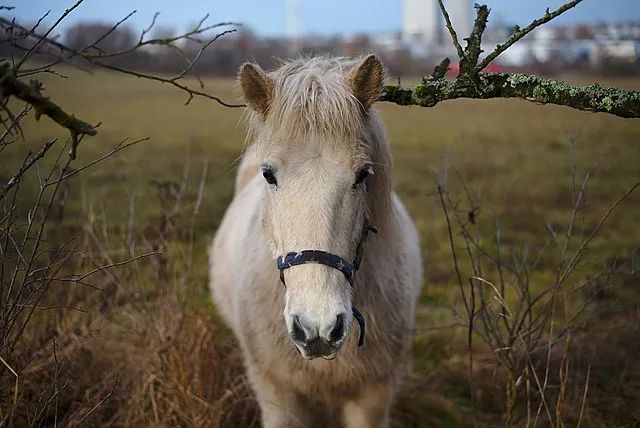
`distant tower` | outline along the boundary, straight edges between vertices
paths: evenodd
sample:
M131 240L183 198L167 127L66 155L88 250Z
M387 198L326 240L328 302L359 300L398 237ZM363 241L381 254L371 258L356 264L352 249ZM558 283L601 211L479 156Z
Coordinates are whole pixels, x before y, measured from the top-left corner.
M421 54L427 54L440 42L440 24L439 9L437 4L437 0L404 0L403 37L403 41L410 46L414 53Z
M469 36L472 30L472 4L471 0L448 0L447 5L447 10L452 22L452 24L458 36L459 41L464 46L463 40Z
M300 28L299 24L300 20L299 11L299 4L298 0L287 0L286 5L287 10L286 13L287 33L289 40L290 44L289 49L291 55L299 51L299 47Z

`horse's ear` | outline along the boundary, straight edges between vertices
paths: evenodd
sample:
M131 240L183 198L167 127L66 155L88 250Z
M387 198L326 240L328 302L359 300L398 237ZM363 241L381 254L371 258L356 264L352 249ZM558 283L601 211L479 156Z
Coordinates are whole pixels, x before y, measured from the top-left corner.
M384 79L384 67L379 59L376 55L369 55L347 75L347 81L356 97L366 110L377 101L382 90Z
M271 80L261 68L257 65L246 63L243 64L239 73L239 80L244 99L252 109L262 115L263 119L266 116L272 100L273 92L273 84Z

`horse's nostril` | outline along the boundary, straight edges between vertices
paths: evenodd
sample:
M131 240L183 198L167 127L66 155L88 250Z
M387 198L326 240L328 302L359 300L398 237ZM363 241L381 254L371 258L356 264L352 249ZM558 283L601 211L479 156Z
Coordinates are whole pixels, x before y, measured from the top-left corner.
M345 315L340 313L337 317L336 323L330 333L330 337L329 338L331 342L336 342L340 341L343 337L344 333L344 325Z
M305 343L306 341L306 335L304 330L300 323L299 317L296 314L293 318L293 330L291 335L294 341L301 343Z

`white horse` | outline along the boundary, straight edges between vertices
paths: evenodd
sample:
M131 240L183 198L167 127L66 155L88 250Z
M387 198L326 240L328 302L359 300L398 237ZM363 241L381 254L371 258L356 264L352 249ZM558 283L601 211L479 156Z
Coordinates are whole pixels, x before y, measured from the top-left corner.
M408 362L416 302L421 285L422 272L418 236L406 209L393 191L392 159L380 116L372 106L383 88L384 68L376 55L356 60L324 57L294 60L267 74L254 64L243 65L238 80L248 107L248 121L253 143L245 153L238 172L235 195L216 234L210 252L210 286L220 314L232 328L242 347L248 376L260 407L265 427L322 426L371 427L388 425L390 405ZM360 268L355 256L368 224L376 225L379 233L368 235ZM361 312L366 322L366 343L360 348L357 341L365 326L353 322Z

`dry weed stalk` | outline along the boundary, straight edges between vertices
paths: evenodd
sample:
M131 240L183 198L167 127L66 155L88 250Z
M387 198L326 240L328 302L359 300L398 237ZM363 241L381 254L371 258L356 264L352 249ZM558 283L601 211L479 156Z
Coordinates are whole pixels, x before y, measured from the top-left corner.
M504 233L496 219L491 239L485 240L478 222L478 201L474 199L461 176L457 176L465 195L467 208L462 209L462 203L453 200L446 183L441 179L436 180L438 197L445 218L456 281L465 312L467 325L468 378L470 399L475 403L476 379L475 354L484 346L493 351L493 359L497 369L505 373L505 402L503 418L506 426L524 422L526 427L536 427L543 417L549 426L563 427L568 419L582 423L587 408L587 397L590 367L578 405L569 402L569 386L574 375L571 370L572 335L580 319L599 291L610 285L601 279L608 274L607 270L582 279L579 274L583 257L613 212L640 187L640 182L633 185L610 205L590 233L577 237L575 224L579 215L584 216L584 197L589 176L586 172L579 190L575 185L575 164L572 168L572 206L564 235L560 235L547 223L550 236L548 241L531 260L526 242L506 254L502 239ZM554 281L543 285L532 279L542 257L553 257L556 265ZM576 309L575 300L589 287L595 288ZM549 247L557 246L557 255L550 254Z

